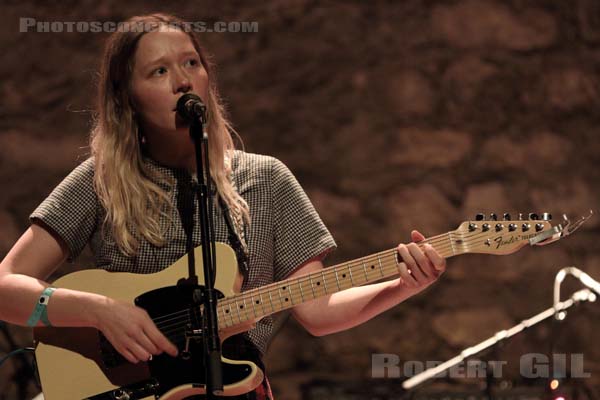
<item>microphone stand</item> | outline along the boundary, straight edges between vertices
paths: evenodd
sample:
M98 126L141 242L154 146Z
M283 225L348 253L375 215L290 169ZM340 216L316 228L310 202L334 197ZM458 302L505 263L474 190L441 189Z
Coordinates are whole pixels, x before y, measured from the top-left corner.
M554 316L583 301L595 302L596 296L591 290L586 288L573 293L571 297L564 301L555 302L553 306L534 316L525 320L509 329L500 331L489 338L472 347L463 350L460 354L449 360L435 367L426 370L406 380L402 384L403 390L409 390L438 375L450 368L461 363L468 358L478 354L487 349L545 320Z
M198 180L197 195L200 214L201 243L202 249L204 276L204 288L197 287L198 278L195 274L194 251L193 246L188 252L189 282L196 285L193 295L193 306L196 310L200 305L204 305L202 313L202 326L200 331L193 330L191 337L201 337L204 344L204 363L206 374L205 378L206 386L206 399L213 399L215 395L219 395L223 393L221 354L221 344L218 332L217 308L217 292L214 287L216 272L216 261L215 240L212 213L213 205L208 145L208 136L205 129L206 115L205 110L200 118L193 118L189 130L195 149L196 168Z

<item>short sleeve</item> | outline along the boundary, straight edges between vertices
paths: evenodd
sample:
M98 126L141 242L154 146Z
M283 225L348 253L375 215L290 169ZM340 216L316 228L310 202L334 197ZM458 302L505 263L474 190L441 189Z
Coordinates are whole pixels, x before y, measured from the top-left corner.
M98 200L94 190L93 177L93 159L89 158L72 171L31 214L29 218L32 223L40 221L49 228L65 242L69 250L69 261L76 259L91 238L96 225L96 217Z
M284 279L298 267L311 259L335 249L336 243L324 224L304 191L297 180L287 167L279 160L273 158L272 173L272 199L274 231L274 280L278 281Z

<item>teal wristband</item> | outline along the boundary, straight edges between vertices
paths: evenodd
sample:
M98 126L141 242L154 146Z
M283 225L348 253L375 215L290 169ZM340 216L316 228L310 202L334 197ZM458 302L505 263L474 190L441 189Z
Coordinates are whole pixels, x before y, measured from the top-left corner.
M44 290L39 298L33 311L31 315L27 321L27 326L31 327L35 327L40 319L45 326L51 326L47 314L47 305L52 295L56 288L52 287L49 287Z

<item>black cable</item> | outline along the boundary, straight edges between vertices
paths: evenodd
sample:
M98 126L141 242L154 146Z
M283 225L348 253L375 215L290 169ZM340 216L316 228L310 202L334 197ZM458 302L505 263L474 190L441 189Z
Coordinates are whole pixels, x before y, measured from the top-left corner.
M26 397L28 384L33 380L37 387L41 389L40 383L36 373L37 368L35 364L35 357L33 357L33 361L31 364L24 353L34 351L34 349L30 347L26 347L15 350L2 357L0 360L0 368L5 361L14 356L19 356L15 359L16 369L14 377L14 382L17 386L19 398L25 399ZM4 336L9 346L8 348L16 348L17 345L9 331L8 324L4 321L0 321L0 331Z
M1 367L3 363L11 357L26 352L33 352L36 350L32 347L24 347L26 348L21 348L13 351L9 353L2 358L0 360L0 367Z

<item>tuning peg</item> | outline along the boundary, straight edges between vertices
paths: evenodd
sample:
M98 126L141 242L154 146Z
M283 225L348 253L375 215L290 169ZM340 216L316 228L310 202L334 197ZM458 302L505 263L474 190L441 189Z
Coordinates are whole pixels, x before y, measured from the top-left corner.
M539 220L539 216L537 214L533 213L529 213L529 220Z
M497 215L494 213L490 213L490 220L497 221Z
M517 225L513 223L512 223L510 224L509 225L509 231L511 231L511 232L516 230L517 229Z
M547 221L553 220L552 219L552 215L550 213L544 212L542 216L542 220Z
M477 221L481 221L485 220L485 215L483 213L480 213L476 214L475 220Z
M472 232L476 230L477 229L477 225L478 224L470 223L468 227L469 231Z
M541 223L537 223L535 226L536 232L538 232L542 230L543 230L544 226L545 225Z
M503 219L506 221L511 220L511 215L508 213L504 213L503 215Z

